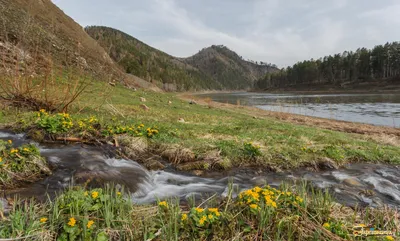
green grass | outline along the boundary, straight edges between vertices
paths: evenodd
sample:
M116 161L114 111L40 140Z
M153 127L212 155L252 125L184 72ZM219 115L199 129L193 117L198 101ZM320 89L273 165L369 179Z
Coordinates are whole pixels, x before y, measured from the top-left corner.
M241 192L235 200L231 195L221 200L209 199L198 205L192 204L181 206L177 200L160 200L155 204L139 206L131 202L130 195L122 190L108 184L104 188L88 189L81 187L72 187L57 196L54 200L50 200L44 203L37 203L33 201L15 200L8 216L0 220L0 238L14 238L32 240L168 240L341 240L345 239L358 240L351 236L353 227L362 224L382 230L399 231L399 221L393 216L398 215L395 210L383 209L369 209L353 211L334 203L332 197L326 192L316 190L304 183L294 188L288 185L283 185L278 189L267 186L255 188ZM391 240L384 237L371 237L365 240Z
M95 81L90 88L73 107L71 116L76 120L95 116L103 126L108 125L122 126L143 123L147 126L156 126L160 133L155 137L149 140L149 151L159 154L173 145L179 149L185 148L194 154L196 160L210 162L204 167L212 167L216 160L223 161L231 166L270 166L280 168L293 168L315 164L319 160L331 159L339 165L353 161L382 162L396 164L400 164L400 148L370 140L359 134L353 134L293 124L268 117L256 119L249 115L242 113L241 109L230 109L211 108L201 105L191 105L186 101L179 99L174 93L159 93L140 90L135 92L121 86L113 87L108 87L101 83ZM10 108L1 111L0 118L0 123L15 123L21 120L27 125L35 120L35 114ZM247 142L252 142L254 146L258 146L257 155L249 154L246 146ZM213 161L209 161L211 153L220 153ZM146 111L141 108L141 103L146 105L151 109ZM177 156L179 152L175 152L166 157ZM140 97L146 98L146 102L140 102ZM178 118L183 118L185 122L179 122ZM73 136L79 133L68 133Z

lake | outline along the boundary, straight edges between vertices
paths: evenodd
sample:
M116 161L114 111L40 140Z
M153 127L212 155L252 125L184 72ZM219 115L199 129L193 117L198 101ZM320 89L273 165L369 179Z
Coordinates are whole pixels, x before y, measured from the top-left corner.
M197 95L206 98L210 98L215 101L224 103L237 104L257 107L264 110L282 112L333 119L393 127L400 127L400 93L379 93L351 94L347 93L323 94L300 94L286 93L280 94L264 93L242 92L234 93L219 93L203 94Z

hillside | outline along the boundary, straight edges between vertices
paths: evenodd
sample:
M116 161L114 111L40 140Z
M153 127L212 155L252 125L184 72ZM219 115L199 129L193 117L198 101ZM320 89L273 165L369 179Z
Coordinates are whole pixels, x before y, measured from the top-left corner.
M92 26L85 29L88 34L98 41L101 46L107 50L112 59L125 69L126 72L136 75L160 86L168 90L202 90L207 89L222 90L247 89L252 87L255 80L262 78L267 73L276 69L268 65L261 65L243 60L239 55L225 47L221 46L213 46L204 49L194 56L187 58L177 58L151 47L129 35L118 30L106 27Z
M322 57L316 60L312 59L299 62L280 71L275 73L270 73L256 83L256 88L264 90L269 89L302 90L365 90L369 91L374 90L389 90L400 89L400 42L393 42L382 45L378 45L371 49L363 48L359 48L355 51L345 51L342 53Z
M187 63L200 70L225 87L232 89L248 89L253 87L255 81L263 77L268 73L273 73L277 71L277 68L269 64L258 64L244 60L237 54L223 45L213 45L188 58L182 60Z
M70 70L94 77L99 80L108 81L118 81L130 86L130 85L139 87L152 88L150 84L131 76L127 76L113 61L99 44L86 33L84 29L49 0L0 0L0 72L3 76L10 75L15 75L17 70L18 74L41 75L53 70L61 71Z
M189 65L163 52L151 47L129 35L115 29L104 27L91 26L85 28L86 32L102 46L107 50L112 59L122 67L126 72L143 78L167 90L189 90L212 89L221 89L221 86L203 73Z

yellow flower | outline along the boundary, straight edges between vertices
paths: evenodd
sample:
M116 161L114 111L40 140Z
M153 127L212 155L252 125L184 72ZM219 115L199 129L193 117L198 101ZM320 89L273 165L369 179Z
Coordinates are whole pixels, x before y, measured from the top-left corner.
M16 149L12 148L10 151L11 154L18 153L18 149Z
M121 196L121 192L117 192L117 196Z
M74 227L76 223L76 219L72 217L69 219L68 225L72 227Z
M330 228L330 224L329 223L325 223L324 222L323 227L327 229Z
M220 214L218 210L218 208L208 208L208 211L212 213L214 213L218 218L220 215Z
M207 217L206 216L202 216L202 217L199 221L199 222L200 225L204 225L204 223L207 219Z
M88 192L86 190L84 193L84 196L88 196Z
M211 214L209 214L208 217L208 219L211 219L209 220L213 219L213 215Z
M187 214L182 214L181 219L181 221L183 221L187 220Z
M94 221L90 220L89 220L87 224L87 227L89 230L94 223Z
M391 236L387 236L386 235L385 240L390 241L394 241L394 238Z
M261 188L257 186L258 187L254 187L253 190L255 192L259 193L263 190Z
M45 113L47 111L44 109L40 109L41 114L42 113Z
M205 210L202 208L195 208L195 210L199 213L201 213Z
M44 217L40 219L41 224L42 223L45 223L48 219Z
M91 195L92 197L92 198L96 199L98 197L99 193L97 191L93 191Z
M161 201L163 202L159 202L158 204L161 208L162 207L168 208L168 203L165 201Z
M252 209L258 209L259 208L257 204L252 204L248 206Z
M8 143L11 144L12 144L12 140L8 140Z

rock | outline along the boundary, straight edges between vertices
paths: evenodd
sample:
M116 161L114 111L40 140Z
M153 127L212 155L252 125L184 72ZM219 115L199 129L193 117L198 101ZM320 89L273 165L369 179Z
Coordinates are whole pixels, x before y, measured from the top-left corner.
M109 82L109 85L113 86L117 85L113 82Z
M316 166L317 169L320 170L321 170L338 169L338 165L331 159L327 157L326 157L317 161Z
M349 186L355 186L360 187L358 186L363 186L359 181L357 178L347 178L343 180L343 183Z
M155 156L155 157L150 158L145 161L144 163L145 167L149 170L160 170L165 169L165 165L163 165L160 161L163 158L159 157ZM160 160L158 160L159 158Z
M203 161L198 161L194 162L190 162L182 164L179 164L176 168L178 169L176 170L183 171L200 170L207 170L209 169L211 165L207 162Z
M178 122L183 123L185 123L185 120L183 118L179 118L178 121Z
M146 99L144 97L140 97L140 101L142 102L146 102Z
M148 111L150 110L150 108L144 104L141 104L140 106L143 110Z
M192 171L192 174L197 176L201 176L204 175L204 171L200 170L196 170Z
M7 200L3 198L0 198L0 214L1 212L4 213L6 215L8 215L11 210L12 207L11 206ZM1 219L1 215L0 217Z
M172 101L168 101L169 106L171 103L172 105Z
M192 100L189 102L189 104L194 105L198 104L197 103L196 101Z

